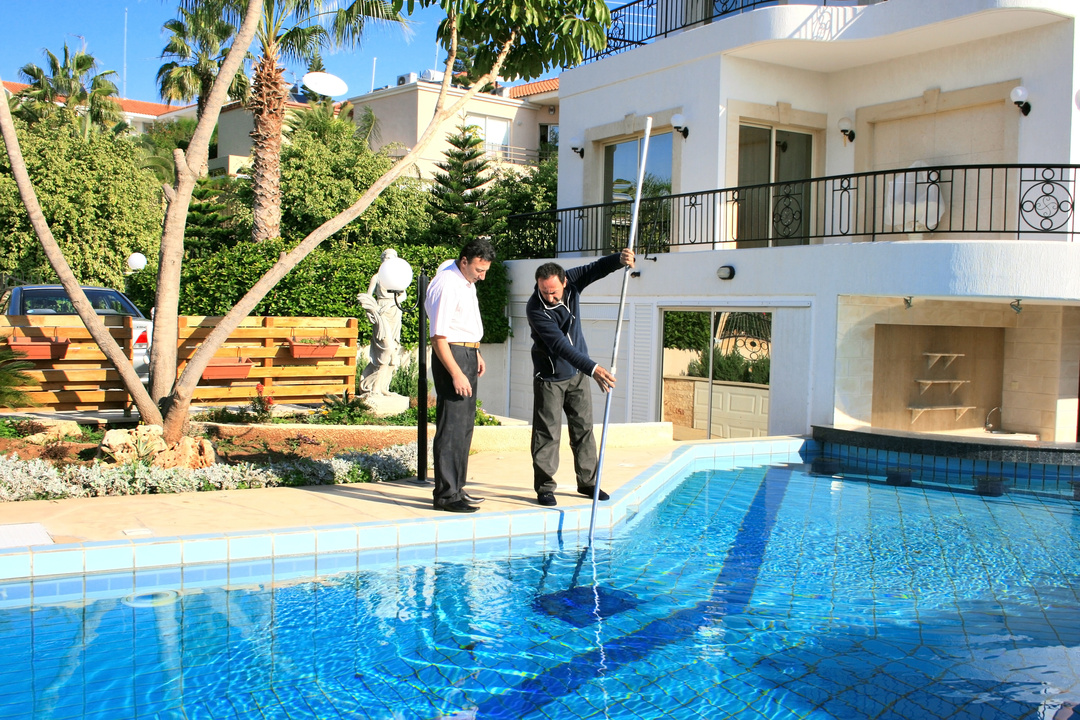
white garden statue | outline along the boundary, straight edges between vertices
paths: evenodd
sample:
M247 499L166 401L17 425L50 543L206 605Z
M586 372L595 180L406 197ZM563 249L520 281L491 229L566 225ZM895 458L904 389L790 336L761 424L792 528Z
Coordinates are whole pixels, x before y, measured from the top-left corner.
M359 385L359 395L378 417L399 414L407 409L409 404L409 398L390 391L390 383L399 364L402 312L394 292L403 282L406 288L411 281L412 270L408 263L398 257L394 249L386 249L383 253L379 272L371 278L367 292L358 294L357 299L371 323L373 331L370 346L370 360L363 372ZM407 273L408 279L403 280L403 273Z

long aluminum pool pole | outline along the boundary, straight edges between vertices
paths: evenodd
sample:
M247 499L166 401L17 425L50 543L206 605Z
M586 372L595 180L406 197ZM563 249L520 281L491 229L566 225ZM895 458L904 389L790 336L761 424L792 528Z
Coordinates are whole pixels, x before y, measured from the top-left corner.
M606 393L605 408L590 518L588 538L588 547L593 545L595 520L601 483L601 478L604 460L608 427L613 393L613 389ZM648 116L646 120L643 145L639 163L637 183L632 213L632 219L628 241L628 249L635 250L641 197L653 117ZM616 324L614 344L610 369L612 376L616 375L616 370L625 300L631 268L626 266L624 271Z

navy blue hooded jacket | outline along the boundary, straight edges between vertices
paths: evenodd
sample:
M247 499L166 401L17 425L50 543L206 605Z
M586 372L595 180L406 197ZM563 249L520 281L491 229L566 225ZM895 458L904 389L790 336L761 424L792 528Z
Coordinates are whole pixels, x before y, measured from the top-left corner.
M548 306L541 297L537 286L526 305L526 314L530 326L533 345L531 353L534 367L534 377L544 381L561 381L573 378L579 371L591 375L597 365L589 356L580 321L580 292L588 285L616 271L622 266L619 254L612 254L587 265L566 270L567 281L562 301L554 306Z

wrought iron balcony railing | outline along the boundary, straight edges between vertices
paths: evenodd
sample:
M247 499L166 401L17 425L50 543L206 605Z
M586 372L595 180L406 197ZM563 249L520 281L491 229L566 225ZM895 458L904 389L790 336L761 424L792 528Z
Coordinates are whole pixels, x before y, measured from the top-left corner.
M976 165L929 167L852 174L642 199L639 217L638 251L653 253L692 248L726 249L786 246L824 242L964 236L981 239L1076 239L1075 204L1079 165L1044 166ZM633 203L626 201L510 216L509 235L525 238L534 256L574 253L607 253L628 245Z
M691 27L710 23L717 19L764 6L773 6L784 4L776 0L634 0L611 11L611 24L608 30L606 47L598 52L583 46L583 64L608 56L617 54ZM830 0L802 0L805 4L828 5Z

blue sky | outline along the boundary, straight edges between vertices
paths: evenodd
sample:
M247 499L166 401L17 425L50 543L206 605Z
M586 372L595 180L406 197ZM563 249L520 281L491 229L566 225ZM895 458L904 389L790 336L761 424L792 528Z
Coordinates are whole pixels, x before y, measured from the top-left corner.
M60 56L65 41L73 48L79 48L85 40L87 50L99 61L99 70L115 70L118 76L115 82L122 95L136 100L159 101L155 80L157 69L165 62L159 57L166 41L161 26L174 16L176 4L173 0L0 0L0 27L5 28L0 48L0 77L7 81L21 81L17 70L27 63L42 65L44 47ZM412 15L412 35L407 39L398 27L370 28L360 49L324 55L326 70L344 79L349 86L348 97L364 93L376 88L395 84L398 75L433 68L441 69L446 54L436 46L435 33L442 15L436 9ZM285 76L290 79L302 77L306 67L291 67ZM125 8L127 16L126 83L125 78Z

